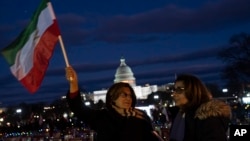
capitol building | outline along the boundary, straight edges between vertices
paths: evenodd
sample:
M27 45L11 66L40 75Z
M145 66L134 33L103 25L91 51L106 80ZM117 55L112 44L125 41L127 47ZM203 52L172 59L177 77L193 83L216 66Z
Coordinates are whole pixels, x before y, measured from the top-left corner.
M134 76L134 74L131 68L126 64L125 60L126 59L122 57L120 60L120 64L116 70L114 81L114 83L123 82L129 83L131 85L135 92L137 99L147 99L147 96L153 92L155 92L159 89L157 85L150 85L148 84L144 86L137 86L136 83L136 79ZM104 101L105 102L106 95L107 91L107 89L103 90L99 90L93 91L93 99L94 103L96 103L100 100Z

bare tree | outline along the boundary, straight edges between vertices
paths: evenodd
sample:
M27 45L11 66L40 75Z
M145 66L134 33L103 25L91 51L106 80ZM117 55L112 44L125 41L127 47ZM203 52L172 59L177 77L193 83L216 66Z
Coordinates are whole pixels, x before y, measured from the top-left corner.
M250 35L245 33L241 33L232 36L229 41L230 44L229 47L224 49L220 51L218 56L221 59L227 64L222 74L222 78L226 79L228 83L227 84L228 87L231 92L231 93L238 94L238 95L243 93L245 89L243 89L246 85L250 83Z

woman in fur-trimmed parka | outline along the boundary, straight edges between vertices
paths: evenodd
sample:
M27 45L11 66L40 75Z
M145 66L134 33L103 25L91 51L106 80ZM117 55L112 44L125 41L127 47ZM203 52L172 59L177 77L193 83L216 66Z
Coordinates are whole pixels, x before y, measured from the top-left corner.
M193 75L187 74L178 75L175 81L174 88L172 96L175 103L179 110L177 114L174 119L171 129L170 136L170 141L227 141L227 133L230 120L231 116L231 109L229 105L222 101L213 99L211 94L206 87L199 78Z
M145 112L135 108L136 102L136 96L134 91L130 84L121 82L113 84L108 90L106 97L106 108L100 109L92 109L84 105L82 101L78 87L78 82L76 73L72 67L66 67L66 77L69 82L70 89L67 95L68 104L70 108L77 117L77 118L81 120L97 133L95 141L158 141L161 139L157 133L154 130L149 117Z

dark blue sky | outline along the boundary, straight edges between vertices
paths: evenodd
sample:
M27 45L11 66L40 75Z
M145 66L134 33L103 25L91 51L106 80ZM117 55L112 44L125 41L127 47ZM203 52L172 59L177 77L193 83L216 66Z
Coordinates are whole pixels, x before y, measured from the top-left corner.
M206 83L224 83L220 79L220 72L225 64L220 60L217 59L217 52L223 48L228 46L228 42L231 36L243 32L250 33L250 0L138 0L80 0L76 1L60 0L51 0L60 28L70 64L77 70L80 82L80 86L87 91L92 91L98 89L106 88L113 83L115 72L120 63L121 56L124 56L128 65L132 68L138 85L143 85L147 83L160 85L174 81L174 73L192 73L198 76ZM68 84L65 78L65 64L60 46L58 44L53 55L43 82L39 90L33 95L28 93L26 89L22 86L10 72L9 67L5 60L0 55L0 106L14 105L20 102L26 102L31 103L40 101L49 102L58 99L66 93L68 89ZM16 0L0 0L0 50L12 42L25 27L29 21L33 13L39 4L40 0L28 0L24 1Z

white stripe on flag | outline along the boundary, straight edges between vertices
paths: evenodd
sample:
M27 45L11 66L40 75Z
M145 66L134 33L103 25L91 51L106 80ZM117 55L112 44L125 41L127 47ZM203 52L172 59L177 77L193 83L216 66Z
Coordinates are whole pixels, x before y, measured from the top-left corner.
M40 38L47 29L49 27L53 24L53 21L50 14L48 7L46 7L40 14L38 19L38 23L37 28L30 36L28 40L24 46L17 54L15 62L10 68L11 71L14 76L19 80L20 80L27 75L33 66L33 56L35 48L40 39ZM48 20L49 19L51 20Z

